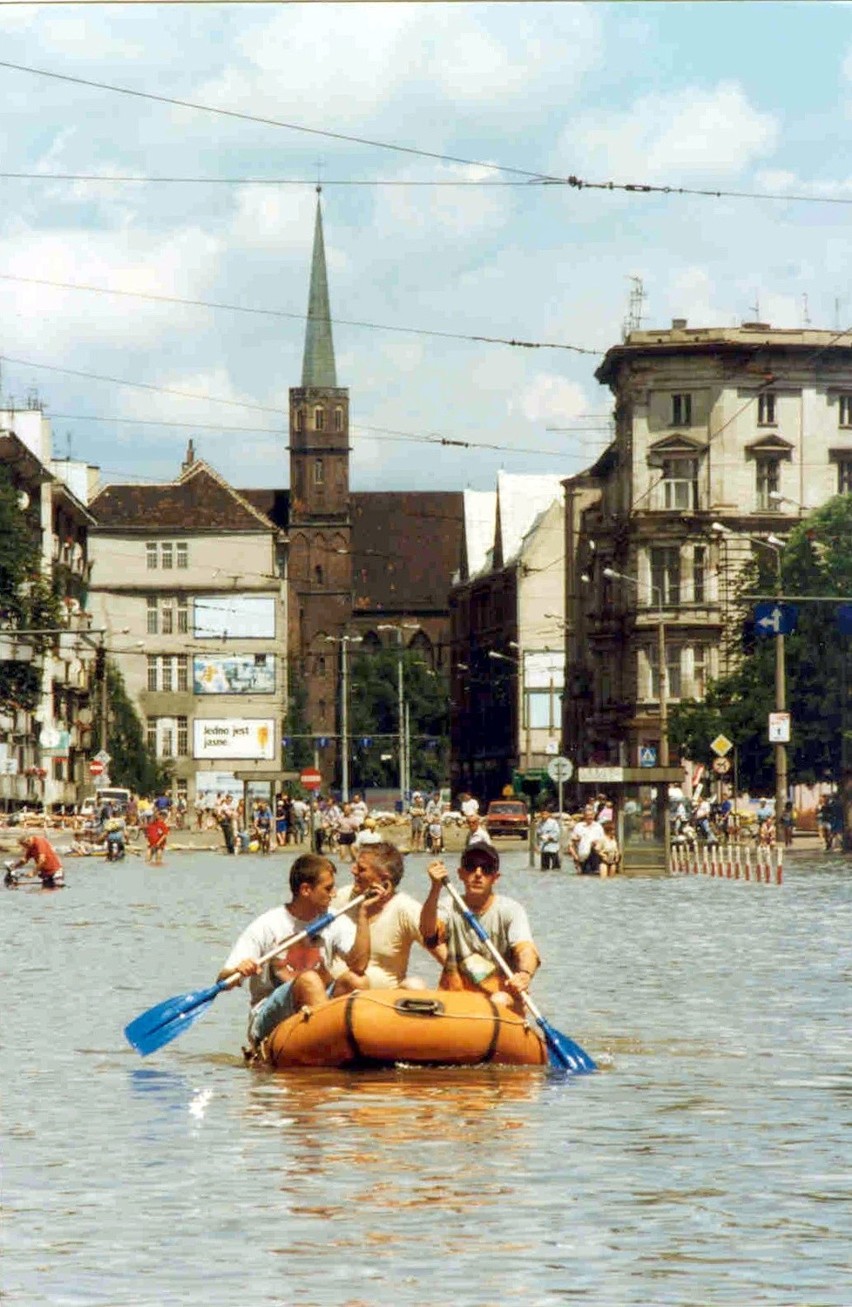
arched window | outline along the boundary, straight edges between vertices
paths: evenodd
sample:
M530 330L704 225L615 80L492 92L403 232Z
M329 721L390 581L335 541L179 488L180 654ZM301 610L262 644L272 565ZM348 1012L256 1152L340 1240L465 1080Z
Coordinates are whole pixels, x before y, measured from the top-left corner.
M296 408L294 415L294 430L297 432L302 432L304 427L304 410L300 408Z
M320 723L322 725L326 725L326 701L323 699L319 700L318 707Z
M324 469L323 460L318 458L314 462L314 484L318 486L324 484Z
M324 573L322 565L317 564L314 569L314 576L315 582L318 586L322 586L324 583Z
M378 635L375 631L369 631L363 634L361 645L361 651L367 654L374 654L380 651L382 647L381 641Z
M325 409L319 406L315 408L314 415L314 425L316 431L322 431L325 427Z
M343 407L337 406L334 411L334 428L335 432L342 432L344 428L344 420Z
M434 670L434 651L432 643L428 636L422 631L418 631L413 636L409 643L409 650L416 653L428 666Z

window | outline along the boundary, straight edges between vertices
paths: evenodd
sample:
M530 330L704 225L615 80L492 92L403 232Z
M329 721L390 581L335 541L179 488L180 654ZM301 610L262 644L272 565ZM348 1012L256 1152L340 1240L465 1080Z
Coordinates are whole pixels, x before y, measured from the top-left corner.
M663 460L662 465L663 504L666 509L675 509L688 510L698 508L698 460L694 458L678 457Z
M147 656L147 690L154 693L158 688L158 661L156 656Z
M324 482L324 468L322 459L316 459L314 463L314 485L322 485Z
M776 398L774 394L768 393L763 393L758 398L758 425L775 425L776 421Z
M146 721L146 743L149 752L157 757L157 718L148 718Z
M172 693L174 680L173 673L173 660L169 657L164 657L161 661L161 687L164 692Z
M165 570L171 570L173 567L173 547L171 542L164 542L161 546L161 567Z
M162 598L160 605L160 619L161 633L165 635L173 634L174 630L174 601L170 598Z
M708 675L708 651L706 646L695 645L692 650L693 660L693 673L692 696L697 699L703 699L706 695Z
M189 689L188 680L188 655L179 655L177 659L177 688L178 692L185 692Z
M705 546L696 545L693 549L693 602L697 604L706 602L706 579L707 551Z
M780 460L776 457L769 457L763 456L756 459L755 469L756 473L756 487L757 509L761 511L778 511L778 502L771 497L773 492L778 492L780 488Z
M304 411L301 409L296 409L294 416L294 430L297 432L302 432L304 425Z
M664 547L651 547L650 554L652 594L651 606L659 604L671 606L679 605L681 590L681 571L679 546L666 546ZM647 592L644 588L642 592L648 599Z
M177 755L182 758L188 754L188 720L186 716L177 717Z
M316 431L322 431L325 427L325 413L323 407L316 407L314 413L314 425Z
M147 598L147 634L157 634L159 629L158 616L158 599L152 595Z
M188 631L188 599L184 596L179 596L177 600L177 630L179 634L186 634Z
M688 393L672 393L672 425L691 425L692 419L692 395Z
M837 464L838 474L838 494L848 494L852 493L852 457L839 459Z
M176 544L176 565L178 569L186 570L188 567L188 546L187 542L180 542Z
M151 717L146 720L146 736L148 747L158 759L162 759L186 756L188 752L188 717Z
M158 565L158 548L156 542L150 542L146 544L146 558L148 570L156 570Z
M670 642L666 642L666 669L667 675L666 694L667 700L679 700L682 694L681 677L681 649ZM656 641L648 650L648 660L650 675L649 698L653 700L659 700L660 695L659 686L659 670L658 647Z
M318 586L322 586L324 583L324 573L321 565L316 565L314 570L315 582Z
M334 426L335 432L342 432L344 428L344 422L343 420L344 416L342 407L337 406L334 411Z

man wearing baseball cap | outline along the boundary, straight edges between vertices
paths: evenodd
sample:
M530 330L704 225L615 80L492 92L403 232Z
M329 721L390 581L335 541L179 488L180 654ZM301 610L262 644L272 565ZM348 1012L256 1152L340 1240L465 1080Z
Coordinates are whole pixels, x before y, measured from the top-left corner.
M453 903L439 903L440 892L450 873L441 861L433 861L428 868L430 889L420 915L420 930L427 949L443 943L447 948L447 957L438 987L453 990L484 989L496 1002L521 1009L520 994L526 990L540 963L525 909L515 900L494 892L500 873L499 854L488 844L476 844L463 850L458 871L464 889L463 898L466 906L479 920L487 935L512 969L512 978L504 977L485 946Z

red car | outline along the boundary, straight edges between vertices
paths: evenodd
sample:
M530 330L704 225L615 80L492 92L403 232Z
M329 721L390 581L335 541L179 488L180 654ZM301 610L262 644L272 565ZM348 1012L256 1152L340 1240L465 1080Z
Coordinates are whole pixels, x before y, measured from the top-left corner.
M483 822L490 836L509 836L526 839L529 834L529 816L526 804L519 800L494 800L489 805Z

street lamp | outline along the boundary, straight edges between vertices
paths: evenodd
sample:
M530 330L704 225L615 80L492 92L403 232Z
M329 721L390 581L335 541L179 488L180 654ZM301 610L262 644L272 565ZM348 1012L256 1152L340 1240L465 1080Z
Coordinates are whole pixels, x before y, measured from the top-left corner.
M326 642L339 643L341 647L341 791L343 803L349 800L349 739L348 716L348 645L352 643L361 643L362 637L358 635L345 634L339 637L325 636Z
M409 774L410 761L405 729L406 712L404 686L403 651L404 630L415 631L421 629L418 623L387 624L377 624L378 631L393 631L397 634L398 654L397 677L398 687L399 783L401 811L405 811L406 795L410 779Z
M788 759L786 743L776 742L774 751L775 757L775 805L776 833L780 836L785 805L787 800L788 776ZM713 522L710 529L720 536L731 536L748 540L771 550L775 556L776 568L777 594L782 594L781 557L784 541L772 534L762 537L736 532L718 522ZM786 712L786 671L785 636L780 630L776 630L775 639L775 712ZM772 498L784 499L778 492L770 492Z
M659 767L669 767L668 706L667 669L665 624L663 615L662 592L660 588L607 566L603 570L603 575L609 579L623 580L639 589L644 588L650 593L652 604L656 595L657 611L657 627L660 737L659 754Z

